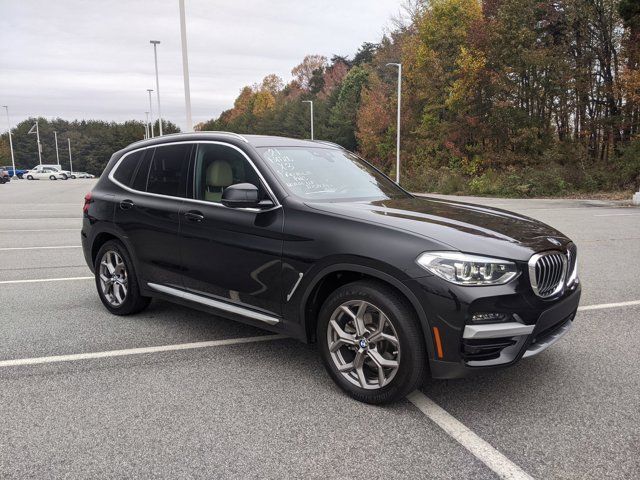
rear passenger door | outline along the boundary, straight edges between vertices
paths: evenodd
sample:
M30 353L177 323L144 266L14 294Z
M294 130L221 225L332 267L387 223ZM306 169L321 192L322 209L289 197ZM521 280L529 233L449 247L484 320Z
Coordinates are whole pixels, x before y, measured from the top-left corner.
M177 143L133 152L123 159L114 172L113 177L123 188L115 197L116 202L114 218L116 225L121 228L133 251L138 269L138 276L145 286L164 285L181 287L182 283L182 266L180 254L180 218L178 214L186 192L186 179L193 144Z

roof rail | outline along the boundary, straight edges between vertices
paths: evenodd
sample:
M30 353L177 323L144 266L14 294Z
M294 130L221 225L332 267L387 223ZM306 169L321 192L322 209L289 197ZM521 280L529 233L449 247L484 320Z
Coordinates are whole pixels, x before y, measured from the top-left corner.
M242 135L234 132L222 131L212 131L202 130L204 131L193 132L196 133L208 133L223 134L233 136L242 140L247 143L249 143L247 139Z
M315 142L337 147L341 149L345 148L336 143L324 140L312 140Z

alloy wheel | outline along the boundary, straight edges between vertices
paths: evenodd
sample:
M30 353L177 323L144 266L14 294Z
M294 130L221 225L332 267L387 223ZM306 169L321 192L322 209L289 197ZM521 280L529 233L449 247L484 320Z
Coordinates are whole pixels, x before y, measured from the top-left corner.
M383 388L391 382L399 369L400 361L400 343L394 325L381 309L370 303L362 300L350 300L340 305L332 314L327 329L327 339L330 356L335 366L344 378L354 385L364 389L371 390Z
M128 289L128 273L122 256L114 250L108 250L102 257L99 267L99 280L102 293L107 302L114 307L119 307L124 303L127 297Z

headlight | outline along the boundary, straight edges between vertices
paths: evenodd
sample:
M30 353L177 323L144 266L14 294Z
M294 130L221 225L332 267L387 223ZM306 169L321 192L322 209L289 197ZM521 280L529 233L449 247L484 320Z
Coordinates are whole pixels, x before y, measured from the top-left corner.
M500 285L509 282L519 274L515 263L507 260L498 259L466 254L459 252L426 252L417 257L417 263L430 272L452 283L471 286L486 285Z

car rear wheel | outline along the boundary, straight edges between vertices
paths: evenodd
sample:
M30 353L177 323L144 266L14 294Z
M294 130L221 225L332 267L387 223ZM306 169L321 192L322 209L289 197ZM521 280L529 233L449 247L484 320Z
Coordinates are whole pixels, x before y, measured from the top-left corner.
M66 174L62 174L62 178L63 180L67 180L69 178Z
M110 240L101 247L96 256L94 267L96 285L101 301L110 312L117 315L128 315L140 312L148 306L151 299L141 295L133 264L127 250L121 242L116 240Z
M27 178L27 180L32 180L34 179L32 175L28 175Z
M372 281L363 281L344 285L332 293L323 304L318 319L317 336L323 361L327 370L335 382L356 400L374 404L388 403L403 397L420 386L425 374L427 359L422 333L415 313L404 297L384 284Z

